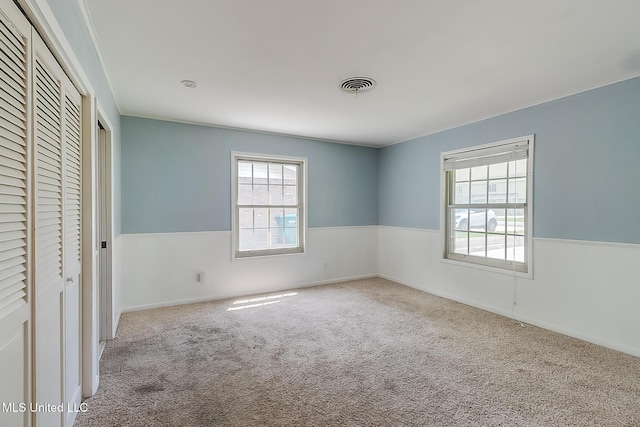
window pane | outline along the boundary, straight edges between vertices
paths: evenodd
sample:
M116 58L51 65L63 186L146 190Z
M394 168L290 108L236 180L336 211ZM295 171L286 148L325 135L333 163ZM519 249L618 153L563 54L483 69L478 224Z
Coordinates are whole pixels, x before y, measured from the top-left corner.
M507 179L502 179L498 180L489 180L489 198L488 203L506 203L507 199L506 195L507 183Z
M281 247L295 247L298 243L297 232L297 228L279 228L277 229L272 229L273 241L278 243Z
M277 185L282 183L282 165L280 164L269 164L269 184L273 185Z
M254 209L254 227L257 228L268 228L269 226L269 220L268 213L269 209L265 208L262 208L258 209Z
M508 211L507 218L507 234L513 234L524 235L524 209L514 209Z
M268 184L267 174L268 168L268 164L264 163L254 162L253 165L253 174L254 184Z
M296 185L297 183L297 172L298 166L296 165L291 165L285 164L284 166L283 164L284 176L285 184L288 185Z
M242 251L249 250L253 249L253 229L239 229L239 234L238 249Z
M507 212L505 220L505 229L507 234L513 234L515 229L515 213L514 215L515 210L513 209L509 209L505 212Z
M464 168L466 169L461 169L455 170L455 180L458 181L469 181L470 177L470 169L468 168Z
M484 230L486 226L486 209L471 209L469 212L469 230Z
M497 216L494 210L490 209L486 211L486 231L489 232L496 232L498 227L498 221Z
M253 233L253 249L267 249L269 246L269 230L263 229L256 229Z
M479 232L469 232L469 255L484 257L486 256L486 234Z
M506 237L508 236L502 235L493 234L487 236L487 258L500 259L505 260Z
M522 235L524 235L525 231L525 219L524 215L525 213L524 209L516 209L514 213L515 213L515 234Z
M255 229L254 232L252 242L253 246L252 249L266 249L269 247L268 236L268 229Z
M298 233L297 235L298 230L294 228L285 228L285 241L284 243L286 247L294 247L298 246Z
M475 203L487 203L487 181L481 181L479 182L471 182L471 190L470 203L474 204Z
M273 227L284 227L284 209L277 209L273 208L271 209L270 210L270 226Z
M239 223L238 225L240 229L252 229L254 226L253 220L253 216L254 210L250 208L243 208L239 210Z
M269 201L268 185L253 185L253 195L252 204L257 205L267 205Z
M524 262L524 238L521 236L507 236L507 252L506 256L507 260L519 262Z
M453 236L451 245L453 253L462 254L468 254L468 232L462 232L456 231Z
M509 194L508 203L526 203L526 178L514 178L509 180Z
M272 209L272 225L275 227L272 230L272 241L281 245L281 247L286 247L297 246L298 241L297 214L298 209Z
M468 217L468 209L454 209L453 212L454 216L451 220L452 224L454 224L454 229L460 231L467 231L469 226Z
M468 182L455 183L456 190L454 197L454 204L469 204L470 187L470 183Z
M509 177L522 177L526 176L527 168L527 159L522 159L515 161L509 162Z
M468 232L460 230L468 230L468 223L466 220L468 209L452 209L450 212L450 223L454 226L451 230L449 247L452 253L464 254L468 254Z
M283 203L283 187L280 185L269 185L269 204L272 205L282 205Z
M506 178L507 176L507 162L502 163L489 165L489 178L491 179L502 178Z
M248 184L252 184L252 164L249 162L238 162L238 171L237 169L238 177L238 183Z
M239 229L239 250L244 251L253 250L268 249L268 229L260 229L256 230L248 229Z
M287 185L285 186L284 187L284 193L283 204L286 205L296 205L298 204L297 187L295 186Z
M240 205L248 205L252 204L253 193L251 184L239 184L238 187L238 196L237 203Z
M478 166L476 167L472 167L471 170L471 180L482 180L487 179L487 175L488 167L486 166Z
M491 209L488 213L489 225L489 229L488 231L496 233L500 233L505 234L506 209ZM491 230L492 226L492 218L495 219L496 226L495 229Z
M289 247L293 246L294 247L298 245L298 209L285 209L285 231L284 229L285 237L285 244Z
M270 230L271 234L271 247L274 248L283 248L285 245L284 241L285 237L284 238L285 235L284 228L276 227L278 228L273 228Z
M285 209L285 218L284 227L293 228L297 228L298 220L297 221L298 213L298 209Z

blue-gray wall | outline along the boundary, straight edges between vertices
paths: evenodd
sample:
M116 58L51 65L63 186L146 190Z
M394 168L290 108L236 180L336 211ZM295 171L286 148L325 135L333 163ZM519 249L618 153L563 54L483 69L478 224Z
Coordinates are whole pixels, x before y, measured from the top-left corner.
M113 140L114 198L114 235L119 235L121 231L121 205L120 201L121 175L121 165L120 161L121 151L120 114L101 63L92 41L77 0L55 0L48 3L56 19L89 80L95 92L95 96L99 102L112 127Z
M438 230L440 225L440 156L441 152L535 133L534 176L534 236L539 237L628 243L640 243L640 78L636 78L428 136L383 148L379 157L379 220L381 225L419 228Z
M231 230L230 189L230 152L237 151L305 157L309 158L309 226L314 227L371 225L375 224L438 230L440 215L440 153L446 151L535 133L534 176L534 237L633 243L640 242L640 77L381 149L376 149L289 137L128 117L122 117L122 205L122 232L128 233Z
M310 227L378 225L378 149L289 137L123 116L121 120L122 136L122 233L213 231L231 230L231 151L302 157L308 158L308 219Z

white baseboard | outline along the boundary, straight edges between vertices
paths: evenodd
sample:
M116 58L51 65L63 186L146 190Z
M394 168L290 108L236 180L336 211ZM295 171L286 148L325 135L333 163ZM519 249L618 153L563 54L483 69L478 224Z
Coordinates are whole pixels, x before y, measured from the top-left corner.
M482 304L475 301L452 294L428 287L418 286L413 283L384 274L380 274L379 277L388 280L401 284L405 286L437 296L454 301L480 309L498 314L505 317L514 318L511 312L505 310L501 310L486 304Z
M522 322L565 335L605 347L628 354L633 356L640 357L640 349L608 340L586 333L574 330L567 329L560 326L542 321L526 316L517 315L514 319Z

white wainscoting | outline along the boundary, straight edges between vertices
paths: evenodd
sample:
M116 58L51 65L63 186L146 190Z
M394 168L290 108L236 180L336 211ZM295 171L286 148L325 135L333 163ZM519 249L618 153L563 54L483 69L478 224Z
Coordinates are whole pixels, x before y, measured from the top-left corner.
M546 239L534 239L534 280L441 262L440 231L392 227L365 227L314 228L308 229L308 250L306 254L231 260L231 232L209 232L120 235L118 239L120 263L114 270L119 271L121 303L122 312L193 302L270 292L366 277L380 276L428 292L640 357L640 311L636 308L640 297L640 281L636 272L640 253L640 245ZM205 272L205 283L198 282L198 272Z
M638 273L640 262L640 245L533 238L534 275L532 280L442 262L441 240L439 231L380 226L379 231L379 257L378 268L380 276L415 288L529 323L640 357L640 310L637 305L640 300L640 281Z
M231 260L231 231L207 232L142 234L128 234L120 236L121 272L121 301L122 312L193 302L278 291L300 287L360 278L378 276L378 226L362 227L309 228L307 234L307 253ZM197 282L200 271L206 275L204 283Z

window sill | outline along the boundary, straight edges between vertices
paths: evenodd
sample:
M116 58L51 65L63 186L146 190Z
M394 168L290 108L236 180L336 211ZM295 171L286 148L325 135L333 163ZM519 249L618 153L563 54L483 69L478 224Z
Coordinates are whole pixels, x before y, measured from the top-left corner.
M306 255L304 248L300 248L300 250L293 251L279 252L261 252L246 253L248 254L238 256L238 254L234 251L232 255L232 261L241 260L250 260L281 257Z
M533 280L533 271L531 264L529 264L527 272L522 272L495 267L481 264L477 263L467 262L451 259L446 258L442 258L441 261L442 263L464 267L478 270L482 270L505 275L518 277L529 280Z

